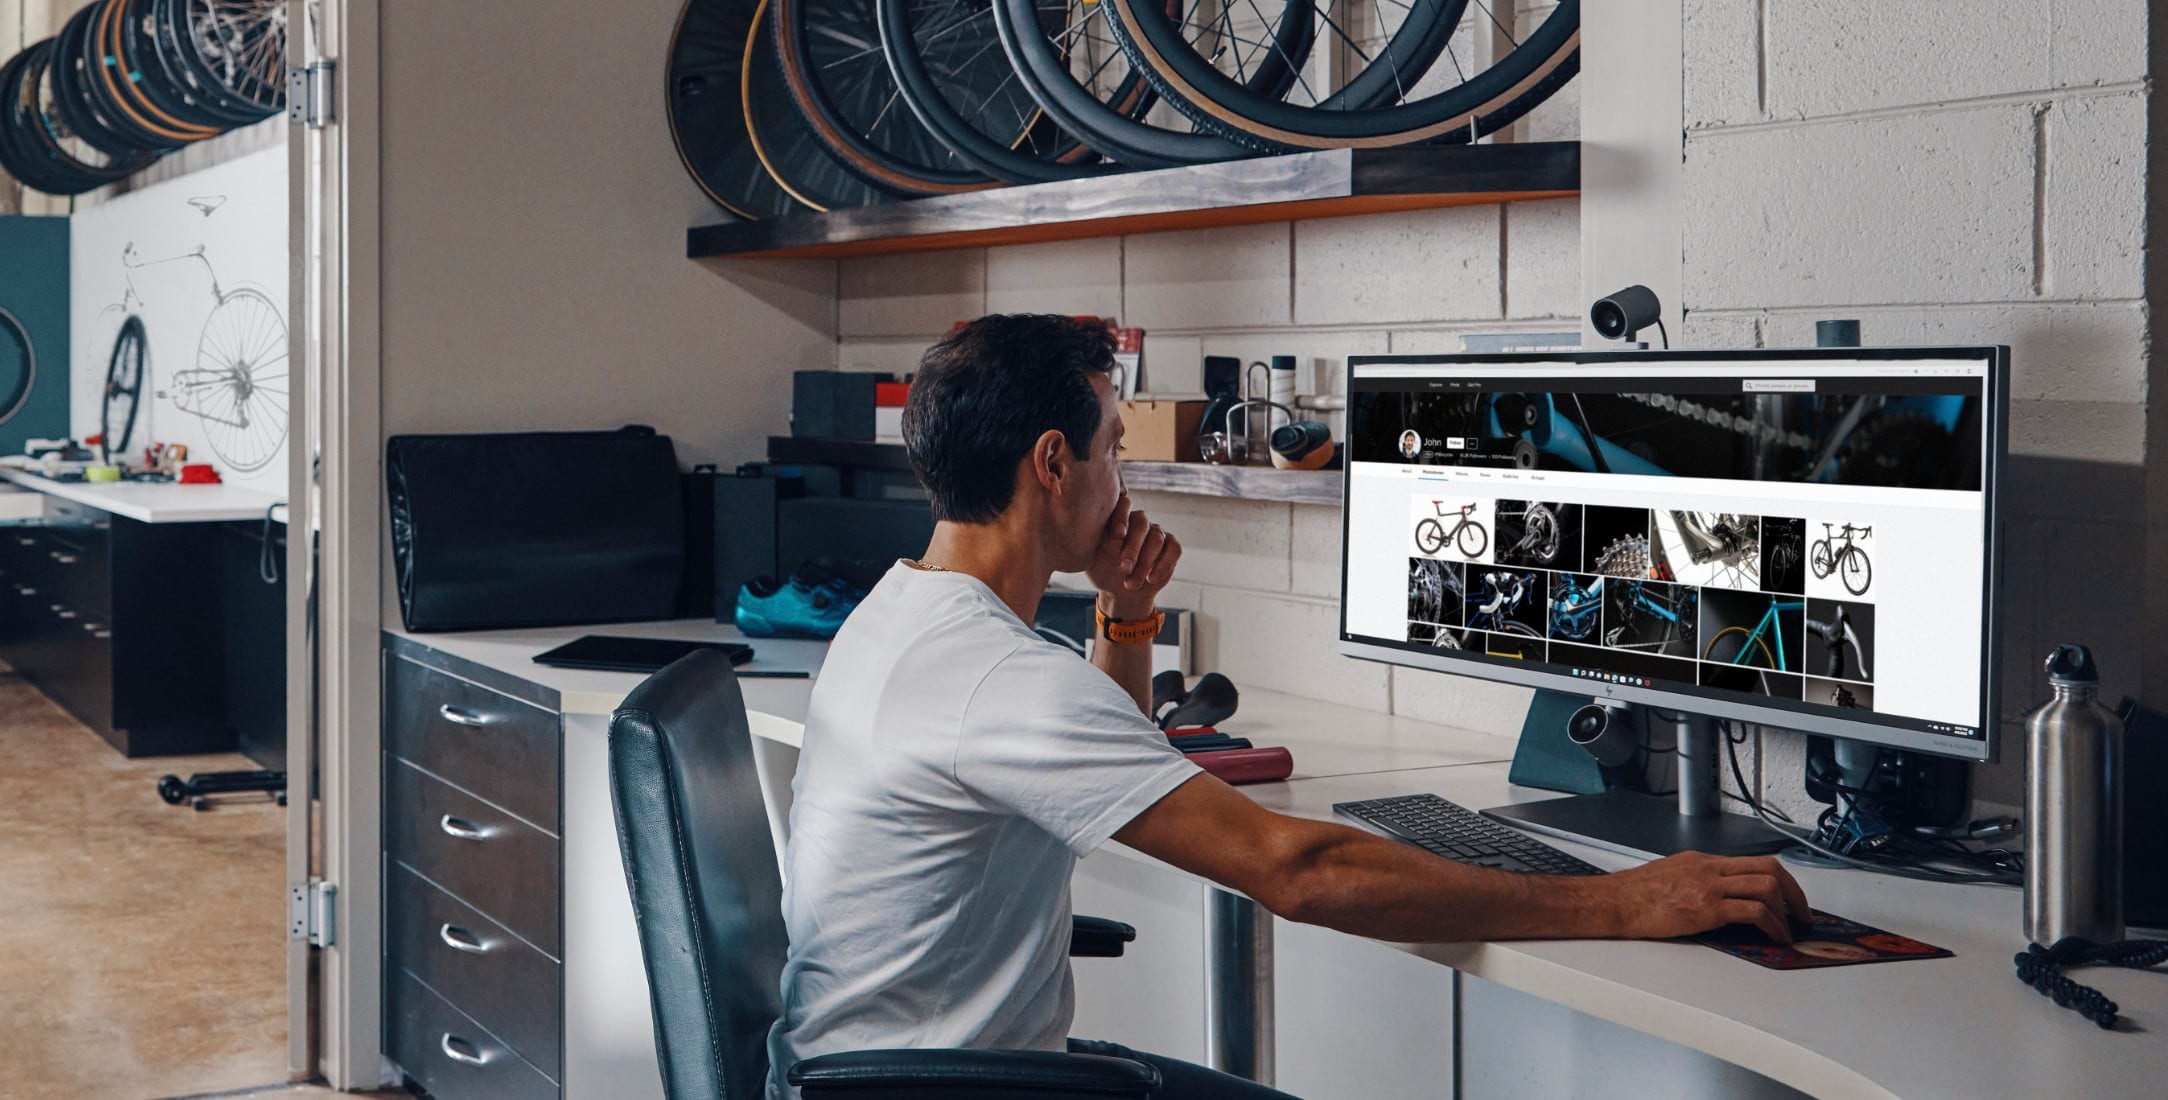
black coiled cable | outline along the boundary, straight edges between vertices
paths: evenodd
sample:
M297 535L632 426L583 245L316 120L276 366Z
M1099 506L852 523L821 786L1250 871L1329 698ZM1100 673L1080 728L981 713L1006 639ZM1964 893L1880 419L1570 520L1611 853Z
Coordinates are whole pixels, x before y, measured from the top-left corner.
M2144 970L2168 961L2168 941L2133 940L2100 945L2074 935L2063 939L2047 949L2034 944L2013 957L2019 979L2062 1007L2073 1009L2105 1030L2113 1028L2119 1013L2119 1005L2097 990L2064 976L2063 969L2091 965L2105 965Z

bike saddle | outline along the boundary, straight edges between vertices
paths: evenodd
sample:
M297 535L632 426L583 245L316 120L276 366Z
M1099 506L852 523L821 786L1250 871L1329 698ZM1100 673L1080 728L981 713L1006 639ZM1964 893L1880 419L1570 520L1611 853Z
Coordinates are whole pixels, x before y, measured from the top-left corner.
M1179 670L1169 669L1157 673L1152 680L1152 714L1156 717L1172 704L1178 704L1189 696L1184 675Z
M1239 694L1233 683L1220 673L1210 672L1201 677L1193 688L1183 695L1173 708L1158 716L1157 721L1162 730L1216 725L1235 714L1239 701ZM1155 677L1155 713L1158 708Z

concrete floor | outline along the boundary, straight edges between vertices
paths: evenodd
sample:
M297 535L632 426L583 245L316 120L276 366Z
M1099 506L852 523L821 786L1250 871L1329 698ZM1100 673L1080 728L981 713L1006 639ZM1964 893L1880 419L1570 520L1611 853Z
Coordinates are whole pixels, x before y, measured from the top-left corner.
M142 1100L239 1092L249 1097L337 1096L328 1090L286 1087L284 812L268 801L225 804L207 813L163 804L153 788L159 775L254 767L239 755L127 760L0 665L0 1095L21 1100Z

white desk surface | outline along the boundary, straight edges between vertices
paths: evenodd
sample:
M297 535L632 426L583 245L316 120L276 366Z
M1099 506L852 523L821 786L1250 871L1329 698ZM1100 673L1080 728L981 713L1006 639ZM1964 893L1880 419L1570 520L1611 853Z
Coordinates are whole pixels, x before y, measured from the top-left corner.
M2168 975L2094 968L2077 973L2121 1004L2127 1023L2107 1033L2018 983L2010 959L2021 946L2019 890L1934 884L1858 872L1801 869L1796 872L1816 907L1952 949L1954 958L1787 972L1772 971L1694 944L1592 941L1393 945L1399 950L1718 1057L1815 1095L1853 1097L2160 1096L2168 1072ZM1514 736L1440 726L1251 690L1230 730L1291 748L1298 767L1293 781L1241 787L1267 809L1327 821L1334 802L1429 790L1473 809L1554 796L1505 781ZM533 664L532 655L587 632L738 641L731 627L690 619L679 622L403 637L557 690L568 713L607 714L642 677L551 668ZM807 680L743 680L756 734L796 745L801 739ZM823 643L753 640L759 655L747 667L817 667ZM1595 865L1617 870L1637 861L1586 846L1552 841ZM1113 850L1145 862L1158 862L1116 843Z
M0 479L29 490L50 495L146 523L215 522L263 519L268 508L283 499L261 491L227 483L207 485L141 482L60 482L17 469L0 468Z

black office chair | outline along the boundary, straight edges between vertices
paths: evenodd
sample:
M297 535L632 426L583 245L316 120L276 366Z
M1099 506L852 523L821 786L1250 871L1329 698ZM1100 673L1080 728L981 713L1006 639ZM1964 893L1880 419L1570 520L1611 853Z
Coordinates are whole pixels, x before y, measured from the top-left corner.
M675 1100L759 1100L769 1067L766 1038L780 1011L780 979L787 948L775 851L754 766L746 708L731 665L720 652L700 652L677 661L638 686L611 718L609 753L613 806L651 994L657 1048L666 1095ZM789 1078L808 1097L884 1100L989 1097L1147 1097L1161 1084L1156 1068L1131 1059L1055 1052L945 1049L898 1049L839 1053L807 1059L790 1068ZM1078 917L1071 955L1118 957L1135 930L1117 922Z

